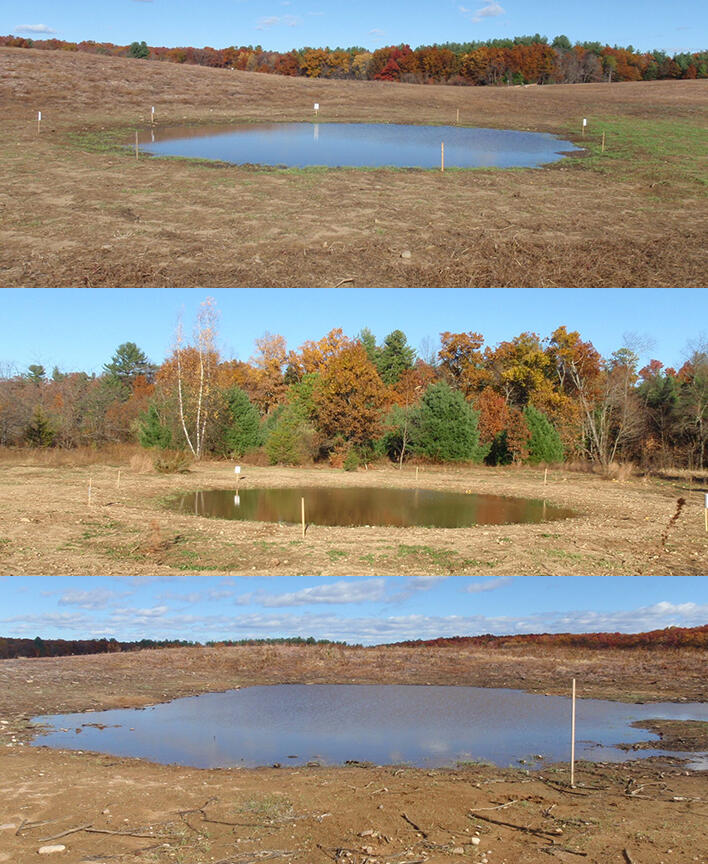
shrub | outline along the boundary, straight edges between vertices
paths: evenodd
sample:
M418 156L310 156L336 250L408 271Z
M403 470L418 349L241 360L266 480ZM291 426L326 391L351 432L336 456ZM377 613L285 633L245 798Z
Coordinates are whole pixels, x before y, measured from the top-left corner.
M159 414L155 405L151 404L146 412L140 415L137 422L138 436L139 443L146 448L168 449L172 444L172 434L170 429L161 422Z
M359 457L353 448L347 452L343 462L343 467L345 471L356 471L360 465L360 461Z
M544 414L529 404L524 410L523 414L530 433L528 444L528 460L531 464L560 462L563 460L563 446L558 433Z
M223 437L226 453L241 457L248 450L256 448L262 443L262 434L260 426L260 415L244 390L234 386L226 393L229 413L229 421Z
M489 446L479 444L478 414L464 398L460 392L452 389L446 382L440 381L428 387L413 418L412 443L411 449L415 452L437 461L469 461L480 462L487 454Z
M273 427L266 442L265 447L270 463L275 464L280 463L285 464L298 465L312 460L318 451L318 436L314 429L293 406L286 406Z
M177 451L163 450L154 460L153 465L156 471L164 474L183 473L187 473L189 468L192 463L192 459L186 451L179 450Z
M40 406L36 406L29 424L25 428L24 433L24 437L28 444L37 447L48 447L52 446L56 433L50 421Z

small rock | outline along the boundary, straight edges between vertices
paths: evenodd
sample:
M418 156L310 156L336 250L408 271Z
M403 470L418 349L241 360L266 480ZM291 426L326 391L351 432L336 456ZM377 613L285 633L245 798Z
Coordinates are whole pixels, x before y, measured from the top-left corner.
M361 848L363 852L368 855L372 855L373 854L375 850L373 846L365 846Z
M50 845L44 846L39 848L38 854L49 854L58 853L62 852L66 850L66 846L62 844L56 844L54 845Z
M471 844L476 846L480 845L481 841L479 837L472 837L470 840Z
M371 836L375 833L373 829L367 829L359 834L360 837L364 837Z
M404 250L401 254L400 258L405 259L409 259L413 256L410 250Z
M456 847L451 850L451 854L456 855L463 855L464 853L464 848L460 847Z

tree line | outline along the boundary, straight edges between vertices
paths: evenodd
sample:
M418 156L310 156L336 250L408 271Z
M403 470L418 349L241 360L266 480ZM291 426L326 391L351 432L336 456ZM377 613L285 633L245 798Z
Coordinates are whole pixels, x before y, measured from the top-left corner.
M626 649L708 648L708 624L691 628L669 627L663 629L639 633L600 632L596 633L561 633L521 634L510 636L494 636L489 634L473 637L444 637L428 640L410 640L392 644L391 647L479 647L499 649L521 645L599 649L615 648Z
M642 53L631 46L610 46L597 41L572 43L565 35L556 36L551 42L544 35L458 43L452 42L412 48L406 44L387 46L371 51L359 46L335 49L306 47L285 52L267 51L259 45L221 48L167 47L149 46L143 41L124 46L94 41L71 42L57 39L36 40L12 35L0 36L0 46L80 52L298 77L464 85L510 85L654 80L661 79L691 79L708 77L708 51L675 53L672 57L660 49Z
M440 463L533 464L585 460L608 470L616 462L632 462L647 470L672 468L705 469L708 432L708 345L696 344L678 371L655 360L641 367L637 352L625 345L605 358L577 332L560 325L546 339L528 331L491 347L477 331L440 333L439 348L416 353L402 330L391 331L380 344L368 328L349 338L340 327L293 350L282 336L268 333L255 340L255 352L248 361L221 358L218 348L218 313L211 298L202 304L192 340L178 330L172 352L157 366L134 343L121 344L100 375L54 369L50 374L40 365L0 376L0 446L62 449L134 441L156 456L183 451L190 459L213 458L291 465L322 463L351 470L377 460L389 460L400 467L409 459Z
M142 639L138 641L126 642L110 638L83 640L44 639L38 636L33 639L27 638L0 637L0 659L8 659L20 657L30 658L112 653L150 649L199 645L193 641L181 640L164 640Z

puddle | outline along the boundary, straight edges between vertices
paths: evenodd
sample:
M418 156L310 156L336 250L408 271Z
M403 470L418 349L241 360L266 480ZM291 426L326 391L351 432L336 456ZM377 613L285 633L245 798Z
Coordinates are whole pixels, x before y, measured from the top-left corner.
M213 518L271 522L299 523L301 519L301 500L305 498L305 514L307 524L335 526L420 526L456 528L485 524L535 523L568 518L574 515L573 511L548 504L540 500L458 493L421 489L304 487L294 488L242 489L238 493L232 490L197 491L181 495L167 504L180 512Z
M216 127L189 127L155 128L143 133L139 139L141 149L154 154L225 161L236 164L254 164L289 167L325 166L332 167L378 167L382 166L436 168L441 167L441 145L444 141L444 165L448 167L537 167L560 160L567 153L578 150L571 142L558 139L549 134L496 129L390 124L330 123L250 123Z
M569 760L570 699L503 689L444 686L380 685L270 685L186 698L148 708L35 717L32 722L53 727L50 732L34 740L34 745L99 752L203 768L263 765L341 764L349 760L434 767L481 760L504 766L540 767L543 763ZM633 721L649 718L708 720L708 705L696 703L639 705L583 699L577 701L576 759L620 762L655 755L690 757L699 768L708 754L667 754L659 748L628 753L613 745L653 739L652 733L630 727Z

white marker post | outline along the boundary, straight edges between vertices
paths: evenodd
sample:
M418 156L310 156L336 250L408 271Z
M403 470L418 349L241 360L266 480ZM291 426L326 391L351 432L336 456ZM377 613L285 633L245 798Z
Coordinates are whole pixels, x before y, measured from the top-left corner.
M315 102L313 107L315 115L317 116L319 112L319 103Z
M585 134L585 130L587 126L587 119L585 118L583 118L582 125L582 134L583 138Z
M151 122L154 126L155 120L155 109L153 105L151 108Z
M241 471L241 467L242 466L239 465L235 466L234 471L236 477L237 487L237 492L238 490Z
M116 487L118 490L120 487L120 482L121 470L119 467L118 471Z
M42 112L38 110L37 125L37 134L39 135L41 130L41 126Z
M571 788L574 788L574 771L575 749L575 734L576 712L576 679L572 679L572 698L571 721L571 751L570 774L570 784Z

